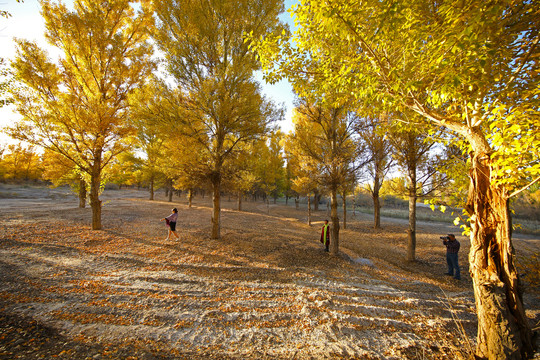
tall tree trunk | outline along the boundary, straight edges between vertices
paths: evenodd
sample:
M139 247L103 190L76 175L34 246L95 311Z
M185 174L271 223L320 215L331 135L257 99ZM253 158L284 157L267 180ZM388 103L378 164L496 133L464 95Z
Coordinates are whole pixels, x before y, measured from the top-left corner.
M95 165L93 171L91 175L90 194L89 193L92 212L92 230L99 230L102 228L101 219L101 200L99 199L99 195L101 183L101 173L99 165Z
M311 226L311 197L309 194L307 199L308 201L308 225Z
M376 229L380 229L380 208L381 208L380 204L380 200L378 192L375 195L375 192L372 196L374 208L374 228Z
M374 229L380 229L380 207L381 209L380 200L380 188L381 188L384 176L383 177L382 163L378 160L375 165L374 177L373 182L372 196L374 208Z
M287 194L286 197L286 207L288 204L289 197Z
M192 208L193 193L193 189L188 189L188 207L191 208Z
M154 199L154 177L153 174L150 178L149 191L150 192L149 197L150 195L149 200L153 201Z
M330 251L331 255L338 255L339 249L339 231L340 227L338 213L338 207L337 190L335 186L331 190L331 210L332 232L332 236L330 242Z
M238 191L238 211L242 211L242 198L243 194L242 191Z
M347 219L347 206L346 197L346 193L343 193L342 197L343 201L343 229L346 229Z
M85 208L86 206L86 200L87 194L86 187L86 183L82 177L83 176L79 177L79 183L78 188L79 186L78 192L79 204L79 208Z
M476 356L482 359L524 359L532 356L534 352L533 335L523 305L519 279L515 265L515 254L511 239L511 221L506 190L491 183L491 174L489 153L477 151L472 158L471 180L466 208L470 216L471 227L469 260L478 316L478 330Z
M417 185L416 172L416 166L411 165L408 170L409 184L408 192L409 198L409 227L407 231L408 235L407 256L407 261L415 261L416 241L416 206L417 194L416 189Z
M173 181L172 179L168 179L167 184L169 190L168 193L168 202L172 202L173 195L174 191L173 185Z
M328 216L332 215L331 214L330 209L330 203L327 199L326 203L327 215Z
M299 200L298 195L295 199L295 207L297 211L299 208Z
M316 192L315 191L314 198L314 211L318 211L319 209L319 204L321 195Z
M211 239L220 239L220 204L221 176L219 172L216 172L211 178L213 193L213 205L211 222L212 224Z

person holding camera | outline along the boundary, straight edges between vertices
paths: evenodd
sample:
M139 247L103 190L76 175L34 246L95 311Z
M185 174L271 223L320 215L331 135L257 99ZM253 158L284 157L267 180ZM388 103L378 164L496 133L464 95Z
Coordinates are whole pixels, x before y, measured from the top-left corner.
M448 271L445 275L453 276L455 279L460 280L460 271L458 261L458 253L460 248L460 244L457 240L453 234L448 234L448 236L440 237L443 241L443 243L447 249L446 257L448 266Z

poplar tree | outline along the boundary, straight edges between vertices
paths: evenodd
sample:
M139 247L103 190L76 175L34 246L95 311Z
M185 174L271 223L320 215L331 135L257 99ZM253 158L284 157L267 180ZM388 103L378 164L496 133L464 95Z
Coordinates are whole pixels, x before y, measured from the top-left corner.
M315 180L319 185L329 191L331 200L331 211L332 233L330 251L332 255L337 255L339 251L339 232L340 228L338 210L338 190L350 182L351 176L357 169L357 161L361 148L360 143L354 139L354 126L356 119L344 106L327 109L317 104L302 102L296 107L295 130L290 140L292 147L306 168L311 170L308 176ZM308 185L311 181L305 181L304 186ZM303 183L301 179L297 179L299 184Z
M135 146L144 155L141 157L136 157L134 162L138 165L149 185L149 200L154 200L154 195L156 183L160 177L164 177L163 174L164 170L171 166L172 159L168 158L165 153L165 143L168 137L168 127L163 124L161 117L161 113L164 107L163 98L164 93L162 84L154 78L145 87L138 89L130 99L132 109L130 119L136 130Z
M374 229L381 229L381 206L380 191L383 185L386 176L392 167L391 146L387 135L382 129L385 119L372 116L368 116L356 122L357 132L365 145L366 151L366 162L367 164L365 172L371 182L367 184L367 188L372 198L374 213Z
M45 20L46 31L45 36L50 45L60 50L62 54L56 62L50 59L45 51L32 42L24 40L17 40L17 56L12 65L15 71L15 76L24 86L15 90L14 97L17 110L24 118L10 130L11 136L62 154L84 173L90 189L89 195L92 211L92 229L101 229L101 203L99 195L104 182L104 170L111 161L127 147L125 139L134 133L128 121L128 98L133 90L143 83L153 67L151 61L152 47L148 40L147 30L152 24L151 13L135 11L131 4L137 1L121 0L98 1L88 0L75 0L73 11L62 3L43 0L41 13Z
M439 170L447 160L441 155L435 155L432 151L436 144L434 135L441 135L433 129L429 129L425 124L414 121L414 117L419 115L412 113L411 117L398 113L390 114L390 118L402 118L389 126L388 139L392 149L392 155L398 166L405 175L407 180L404 191L399 195L406 195L409 201L408 208L408 223L407 261L416 261L416 204L418 199L426 197L438 190L448 183L448 176L442 176ZM400 123L403 121L412 120L411 123Z
M175 120L183 123L179 134L188 136L199 142L204 149L203 157L213 192L213 205L211 238L220 238L221 214L220 194L225 170L239 143L252 141L266 133L270 124L282 116L282 112L261 95L258 85L253 78L253 72L261 66L245 41L247 32L257 37L271 31L282 28L277 18L283 9L282 1L275 0L210 0L206 1L192 0L154 0L153 5L157 19L156 42L165 57L167 68L182 96L184 114Z
M237 194L237 210L242 212L242 204L244 196L249 192L253 191L258 181L255 171L260 156L259 153L259 145L260 141L255 142L243 143L238 150L233 165L234 172L228 177L227 188L231 191Z
M267 137L254 144L255 162L254 174L256 175L258 189L263 192L268 205L270 196L274 197L274 204L282 190L285 177L284 159L281 145L280 143L283 135L279 130L271 132Z
M298 195L307 196L307 208L308 212L307 217L307 224L311 226L311 196L320 192L320 186L317 182L317 176L320 172L320 168L314 162L310 161L309 157L304 154L296 137L296 132L290 132L285 138L283 142L284 151L287 159L287 168L290 172L291 182L291 190L295 192ZM293 117L293 119L295 126L301 121L299 117L297 116ZM295 199L296 209L298 209L299 203L299 198Z

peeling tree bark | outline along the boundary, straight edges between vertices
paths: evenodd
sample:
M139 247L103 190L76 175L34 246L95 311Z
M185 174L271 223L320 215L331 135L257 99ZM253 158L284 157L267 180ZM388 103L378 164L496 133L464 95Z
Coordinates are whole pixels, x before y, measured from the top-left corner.
M481 359L520 359L532 356L534 348L532 333L523 305L518 274L515 265L515 253L511 240L511 221L506 190L491 183L491 168L489 153L478 152L472 155L472 168L470 174L471 180L466 208L471 216L471 247L469 255L470 271L473 281L478 318L477 357Z

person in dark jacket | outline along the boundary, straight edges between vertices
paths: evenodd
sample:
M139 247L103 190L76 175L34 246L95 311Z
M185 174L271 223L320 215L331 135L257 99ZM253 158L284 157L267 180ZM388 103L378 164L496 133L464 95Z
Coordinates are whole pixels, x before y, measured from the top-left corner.
M327 252L329 251L330 237L330 228L327 220L326 219L321 232L321 236L320 240L325 246L325 251Z
M448 271L445 275L453 276L455 279L460 280L460 271L458 261L458 253L460 248L460 244L452 233L445 237L441 237L442 240L447 249L446 258L448 267Z

